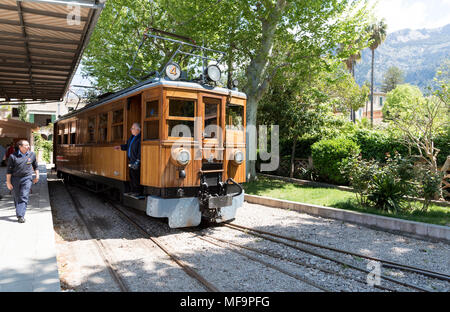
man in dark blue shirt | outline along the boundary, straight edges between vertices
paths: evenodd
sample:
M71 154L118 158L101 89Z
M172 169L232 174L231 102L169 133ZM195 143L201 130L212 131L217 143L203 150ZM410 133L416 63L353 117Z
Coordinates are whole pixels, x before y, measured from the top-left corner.
M25 140L20 140L18 143L18 150L9 156L8 160L6 182L8 189L12 191L16 209L16 213L19 223L24 223L25 219L24 218L27 206L32 183L37 183L39 180L39 172L35 154L29 150L30 148L29 142ZM33 170L36 175L34 181L32 178Z
M140 170L141 148L141 128L139 123L133 123L131 129L132 136L128 139L126 144L123 144L114 148L116 149L120 149L124 151L127 151L127 155L129 163L129 174L130 178L131 194L139 196L142 192L142 187L140 184Z

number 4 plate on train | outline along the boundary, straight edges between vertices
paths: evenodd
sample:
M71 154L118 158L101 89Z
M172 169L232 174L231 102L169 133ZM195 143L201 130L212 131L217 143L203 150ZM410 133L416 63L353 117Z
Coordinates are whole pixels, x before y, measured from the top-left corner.
M230 195L224 195L226 196L210 197L209 200L209 208L218 208L222 207L231 206L232 204L232 196Z

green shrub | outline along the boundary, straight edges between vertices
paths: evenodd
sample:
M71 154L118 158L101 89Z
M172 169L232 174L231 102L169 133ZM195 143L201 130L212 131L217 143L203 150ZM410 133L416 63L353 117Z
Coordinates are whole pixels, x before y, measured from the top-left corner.
M48 141L42 138L42 136L38 133L34 133L34 142L36 150L44 151L43 152L43 156L42 156L45 162L50 163L51 158L51 154L53 151L53 143L52 141Z
M435 145L435 147L439 149L440 151L437 157L437 162L439 166L442 166L445 162L448 156L450 156L450 126L448 126L440 135L436 137L434 141Z
M373 177L379 168L379 163L373 159L368 161L363 159L360 155L358 158L355 158L345 164L341 169L342 174L347 177L351 185L355 191L357 199L362 206L368 205L367 199L369 187L373 180Z
M414 179L416 182L416 192L415 196L418 197L423 198L424 200L422 208L422 211L427 211L432 199L438 199L441 195L441 185L443 176L443 172L434 172L430 170L430 169L423 165L416 165L414 169Z
M345 175L342 174L340 169L357 156L360 152L359 146L353 141L343 137L337 137L339 138L321 140L313 144L311 148L314 167L316 168L321 179L325 180L325 181L337 184L348 184L348 180Z
M382 163L375 160L364 160L360 157L351 161L347 166L343 167L343 171L346 171L352 186L357 193L357 197L361 205L369 205L384 211L392 211L397 212L404 209L407 195L414 195L416 188L413 182L414 174L414 167L412 161L401 157L397 152L392 158L388 153L386 158L386 162Z
M401 141L385 131L360 128L361 129L356 129L347 135L347 138L349 138L356 142L360 146L362 158L367 160L374 159L380 162L384 162L386 157L386 153L393 153L397 152L403 156L407 156L409 153L407 147L401 143Z

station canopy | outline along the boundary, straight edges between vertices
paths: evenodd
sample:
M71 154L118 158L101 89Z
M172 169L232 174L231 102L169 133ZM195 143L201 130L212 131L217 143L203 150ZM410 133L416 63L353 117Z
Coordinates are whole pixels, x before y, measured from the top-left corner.
M0 0L0 97L2 102L6 101L23 100L27 101L40 100L61 100L67 91L72 79L81 59L82 54L94 29L106 0Z

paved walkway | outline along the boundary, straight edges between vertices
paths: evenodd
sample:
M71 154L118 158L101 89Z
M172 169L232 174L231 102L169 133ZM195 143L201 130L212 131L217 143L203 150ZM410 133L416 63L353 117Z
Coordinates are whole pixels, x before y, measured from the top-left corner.
M38 183L32 187L32 192L25 217L26 221L23 225L17 222L13 199L6 187L6 167L0 167L0 202L0 292L60 291L60 285L57 265L53 223L49 198L46 171L45 165L39 165L40 179Z

